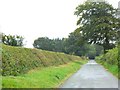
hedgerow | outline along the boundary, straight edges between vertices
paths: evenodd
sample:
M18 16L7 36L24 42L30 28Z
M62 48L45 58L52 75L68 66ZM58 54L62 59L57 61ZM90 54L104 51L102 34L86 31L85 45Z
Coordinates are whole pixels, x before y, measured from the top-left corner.
M2 45L2 50L1 48L2 54L2 75L5 76L10 75L14 75L14 76L26 73L30 70L38 67L42 67L55 66L67 63L74 60L80 60L81 58L77 56L69 55L63 53L53 52L41 50L36 49L32 49L17 47L10 46L4 45Z
M120 44L119 42L118 49L118 71L119 69L118 74L119 79L120 77Z
M119 67L118 69L119 61L118 59L120 59L120 54L119 49L120 51L120 46L119 46L115 48L110 50L105 54L98 57L96 57L96 61L104 66L106 67L104 68L106 68L115 75L119 78L120 78L119 74L118 73L118 72L120 69Z

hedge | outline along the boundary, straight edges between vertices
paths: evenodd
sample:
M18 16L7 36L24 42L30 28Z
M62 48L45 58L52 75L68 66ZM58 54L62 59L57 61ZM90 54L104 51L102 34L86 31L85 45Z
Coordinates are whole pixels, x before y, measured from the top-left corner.
M81 60L81 58L77 56L69 55L68 54L52 52L43 50L33 49L26 48L16 47L4 45L2 45L2 49L0 49L2 52L2 75L5 76L10 75L14 75L14 76L26 73L30 70L38 67L42 67L55 66L68 63L68 62L76 60Z
M111 72L119 78L120 78L119 74L120 74L120 72L118 74L118 71L120 71L119 65L120 67L120 44L119 46L110 50L105 54L98 57L96 57L96 61L104 66Z

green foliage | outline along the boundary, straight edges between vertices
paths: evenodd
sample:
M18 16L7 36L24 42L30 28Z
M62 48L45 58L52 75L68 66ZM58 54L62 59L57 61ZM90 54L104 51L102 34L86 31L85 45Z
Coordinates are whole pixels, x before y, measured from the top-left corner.
M6 76L7 75L14 75L14 76L26 73L27 72L32 69L39 67L43 67L54 66L61 65L67 63L71 61L78 60L82 59L81 58L77 56L73 56L62 53L58 53L47 51L35 49L31 49L25 48L15 47L3 45L1 50L2 52L2 75Z
M94 58L94 57L99 55L103 53L103 48L101 46L93 44L89 45L91 44L87 44L87 43L79 32L79 29L76 29L74 32L70 33L69 37L67 38L65 44L66 42L65 46L65 50L67 53L76 55L81 56L86 56L90 58Z
M120 78L118 75L118 70L119 72L120 68L118 68L119 63L118 62L118 58L120 58L120 54L118 54L118 48L117 47L115 48L110 50L105 54L98 57L96 57L97 62L103 65L104 67L105 65L105 69L106 68L115 75ZM120 49L120 48L119 47L119 49Z
M50 39L47 37L41 37L37 39L34 41L34 42L33 46L38 49L46 50L58 52L63 52L64 48L62 47L64 47L63 42L64 42L64 38L62 39L56 38L58 39Z
M118 74L120 79L120 42L118 45L118 64L119 72L118 70L119 73Z
M96 58L102 61L105 62L106 62L111 65L118 65L118 48L114 48L114 49L109 50L107 54L106 52L106 54L99 57Z
M14 35L8 35L2 34L2 42L7 45L14 46L23 46L23 42L24 38L22 36Z
M81 66L86 63L86 61L80 60L81 61L76 61L68 63L68 64L57 66L52 66L44 68L38 68L30 71L26 74L18 76L3 76L2 79L2 87L5 88L58 88L59 85L67 78L72 74L78 70L78 68L79 70Z
M72 54L80 56L85 56L86 51L87 53L88 48L86 44L83 39L79 33L78 32L77 34L78 30L77 28L74 32L70 33L69 37L66 39L65 44L65 49L66 53ZM84 43L85 43L85 44L84 45Z
M79 18L78 22L77 20L77 25L80 25L80 32L78 33L81 33L85 40L89 41L87 42L94 44L92 43L100 45L104 47L104 52L106 52L106 50L111 49L114 47L115 47L115 43L117 39L118 30L120 27L120 19L117 18L115 14L116 14L117 10L113 8L114 7L106 2L92 2L86 1L85 3L80 5L76 8L75 15L77 15Z
M87 55L90 59L94 59L96 55L96 50L94 46L95 45L90 45L89 48L88 52L86 53L86 57Z
M46 37L42 37L35 40L33 46L36 48L44 50L59 52L63 52L69 54L80 56L86 56L92 58L94 58L97 54L97 56L103 53L103 49L102 47L98 45L94 45L93 43L93 45L87 44L87 42L82 37L79 32L79 29L76 29L74 32L70 33L69 37L68 38L58 39L60 38L56 39L50 39Z

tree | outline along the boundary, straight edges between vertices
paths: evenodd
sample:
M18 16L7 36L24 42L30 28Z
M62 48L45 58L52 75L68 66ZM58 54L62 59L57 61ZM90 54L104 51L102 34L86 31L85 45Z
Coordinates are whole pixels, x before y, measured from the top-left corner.
M79 31L79 29L76 29L74 32L70 33L69 37L67 38L65 44L66 42L65 47L65 49L66 53L71 54L77 55L80 56L85 56L85 55L88 50L88 46L85 41L82 37L80 33L78 33Z
M53 42L54 47L53 45L53 51L58 52L64 52L64 44L63 46L64 42L64 38L62 39L57 38L52 40Z
M93 44L94 47L96 51L96 56L100 56L98 55L105 53L103 51L103 47L99 45L94 44L96 45Z
M80 28L80 32L78 33L81 33L84 38L84 39L88 41L88 43L92 44L96 44L100 45L104 47L104 52L107 53L105 52L109 49L113 49L111 48L115 47L115 43L117 38L118 28L120 28L120 21L115 15L117 10L112 7L112 5L111 5L106 2L92 2L86 1L84 4L80 5L76 8L75 15L76 15L80 18L79 19L77 22L77 26L78 24Z
M41 37L37 39L33 42L35 43L32 45L36 48L46 50L52 51L53 49L53 47L52 40L51 40L47 37Z
M90 59L94 59L96 55L96 50L94 45L89 45L89 49L87 53L86 52L86 56L90 58Z
M23 46L23 42L24 38L22 36L16 35L8 35L2 34L2 42L7 45L14 46Z
M63 41L64 43L64 38L62 39L56 38L58 39L50 39L47 37L41 37L37 39L33 42L35 43L32 45L36 48L50 51L60 52L64 52L64 48L63 43L64 45Z

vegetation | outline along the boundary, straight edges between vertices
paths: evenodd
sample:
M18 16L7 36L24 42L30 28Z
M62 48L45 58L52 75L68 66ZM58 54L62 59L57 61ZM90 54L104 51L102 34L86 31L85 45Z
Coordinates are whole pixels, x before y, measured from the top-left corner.
M119 37L118 49L118 69L119 67L118 72L118 76L120 79L120 39Z
M79 61L75 61L68 63L64 65L56 66L52 66L44 68L38 68L30 71L26 74L18 76L3 76L2 80L3 82L2 84L3 88L58 88L59 85L73 73L77 71L81 66L82 65L86 63L86 61L80 60Z
M81 56L86 56L92 58L101 54L104 52L104 53L108 52L106 51L115 47L119 35L118 34L118 30L120 27L120 19L118 19L115 15L117 11L117 9L113 8L113 6L106 2L90 2L90 0L88 0L83 4L79 5L76 9L75 13L79 18L78 22L77 20L77 25L79 25L79 28L78 28L73 32L70 33L68 37L69 38L57 39L50 39L46 37L39 37L39 38L35 40L33 45L35 48L52 51L59 52L64 52L64 53L76 55Z
M120 68L118 68L118 59L120 54L118 54L118 48L117 47L115 48L110 50L105 54L98 57L96 57L97 62L101 64L107 69L109 70L107 71L109 71L119 78L120 78L119 74L118 76L118 70L119 72ZM120 47L119 48L120 50Z
M16 47L11 46L3 45L2 52L2 75L6 76L9 75L14 75L14 76L27 73L30 70L40 67L56 66L60 65L65 64L72 61L77 60L81 60L81 58L77 56L69 55L62 53L58 53L47 51L35 49L30 49L26 48Z
M45 50L57 52L64 52L64 43L65 39L64 38L62 39L56 38L58 39L50 39L47 37L39 37L38 39L34 40L34 44L33 45L35 48Z
M28 88L26 87L33 88L53 88L58 87L59 84L67 77L71 74L78 70L81 67L78 65L82 65L87 62L78 56L86 56L92 58L96 56L100 57L97 57L96 58L97 62L101 64L111 72L119 78L118 73L120 70L118 67L120 60L120 45L118 45L115 49L116 43L120 43L116 41L119 37L119 36L120 20L115 15L117 11L117 9L113 8L114 7L106 2L88 2L92 0L87 0L84 4L80 5L76 8L75 15L76 15L80 18L79 19L76 24L80 26L73 32L69 34L68 38L59 39L50 39L47 37L39 37L39 38L35 40L33 46L38 49L32 49L17 47L11 47L14 46L23 46L23 37L19 36L5 35L3 34L2 38L2 42L7 45L3 45L3 47L0 51L2 51L2 67L3 83L3 87L5 88L9 87L10 88ZM104 51L104 54L100 56L98 55L101 55ZM65 52L63 53L58 53L60 52ZM77 56L72 56L74 55L79 55ZM54 51L55 52L50 52L50 51ZM68 55L68 54L72 54L73 55ZM11 46L6 46L9 45ZM44 51L47 50L49 51Z
M70 33L69 37L68 38L58 39L60 38L56 39L50 39L47 37L41 37L35 40L33 45L35 48L45 50L57 52L63 52L67 54L70 54L80 56L86 56L92 58L94 58L97 54L97 56L103 53L103 48L101 46L97 45L92 45L88 44L83 40L82 39L78 33L76 33L77 29L75 32Z
M120 27L120 19L117 18L115 14L117 13L117 9L113 8L113 6L106 2L90 2L89 0L87 1L83 4L79 5L76 9L75 14L76 15L80 18L79 19L77 22L77 25L79 25L79 28L78 29L81 36L82 37L86 40L88 41L86 42L93 44L93 43L96 44L100 45L104 47L104 51L106 54L106 51L115 47L115 43L118 37L118 30Z
M83 36L82 38L77 28L74 32L70 33L70 34L65 43L65 47L66 45L65 50L65 51L70 54L74 54L80 56L86 56L91 58L95 58L94 57L99 55L103 53L103 47L99 46L100 45L91 44L91 45L86 42L83 38Z
M2 42L7 45L14 46L23 46L23 42L24 38L22 36L16 35L8 35L2 34Z

